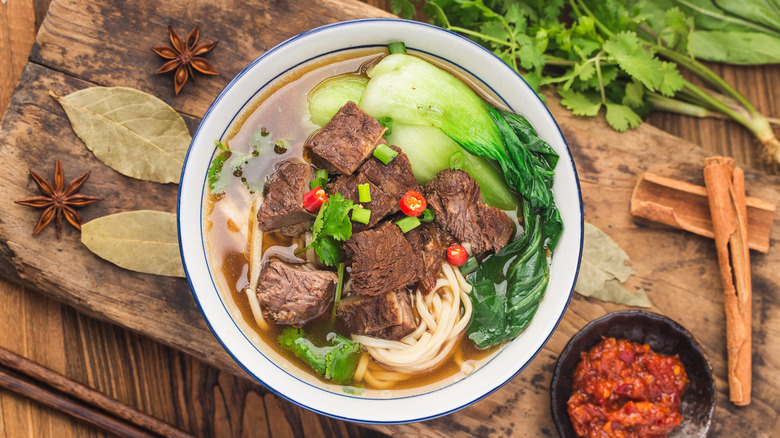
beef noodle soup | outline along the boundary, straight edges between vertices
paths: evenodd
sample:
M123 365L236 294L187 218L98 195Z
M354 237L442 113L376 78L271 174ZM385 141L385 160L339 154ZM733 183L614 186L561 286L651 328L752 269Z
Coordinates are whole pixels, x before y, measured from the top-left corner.
M255 98L219 142L208 176L205 230L210 266L223 299L229 301L232 315L252 331L250 337L264 353L319 379L324 384L336 384L349 393L437 387L476 371L503 343L496 342L486 348L468 333L475 304L471 295L473 278L466 276L494 254L523 235L521 196L503 182L500 165L469 154L435 127L415 127L401 120L370 116L371 69L381 69L388 52L383 48L350 50L314 60L275 80ZM453 72L493 106L496 100L461 73ZM423 141L442 153L411 151L409 144Z

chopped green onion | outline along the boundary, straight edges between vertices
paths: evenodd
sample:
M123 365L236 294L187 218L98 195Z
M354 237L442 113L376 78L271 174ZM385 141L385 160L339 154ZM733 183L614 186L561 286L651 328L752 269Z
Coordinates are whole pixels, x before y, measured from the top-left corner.
M405 45L405 43L401 42L393 42L388 44L388 49L390 54L402 53L405 54L407 53Z
M371 198L370 187L369 183L365 183L363 184L358 184L358 197L360 203L364 203L371 202Z
M312 190L316 187L319 187L325 189L327 185L328 175L328 171L325 169L318 169L315 174L315 178L309 183L310 190Z
M383 143L378 146L374 151L373 156L380 160L380 161L386 165L390 163L398 154L398 153L387 145Z
M395 222L396 225L400 228L403 233L406 233L411 230L417 227L421 224L420 220L416 217L411 216L407 216Z
M454 170L462 169L465 163L465 158L462 152L459 151L452 154L449 159L449 169Z
M463 264L460 268L461 273L465 276L475 271L479 266L478 262L474 256L470 256L467 260L465 264Z
M383 135L385 137L392 135L393 118L388 116L385 117L381 117L377 120L383 127L387 128Z
M354 206L352 210L352 221L361 223L368 224L371 216L371 211L367 209L358 206Z
M421 222L429 223L434 221L433 220L435 219L435 214L430 208L426 208L418 218Z

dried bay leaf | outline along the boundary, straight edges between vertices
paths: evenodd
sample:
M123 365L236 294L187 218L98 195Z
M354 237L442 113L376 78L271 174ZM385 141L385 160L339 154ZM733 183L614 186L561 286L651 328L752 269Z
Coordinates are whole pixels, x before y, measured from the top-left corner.
M147 210L138 210L100 217L82 225L81 240L96 255L123 268L139 272L160 275L181 277L185 276L179 253L176 215L172 213Z
M178 183L183 163L191 138L184 121L176 111L159 98L132 88L120 87L90 87L62 97L53 95L64 109L75 132L98 159L122 174L139 179L162 183Z
M652 307L644 291L640 289L635 292L628 291L622 284L634 273L630 266L630 260L627 255L608 235L591 224L586 222L584 227L582 264L574 290L584 296L625 305L640 307Z

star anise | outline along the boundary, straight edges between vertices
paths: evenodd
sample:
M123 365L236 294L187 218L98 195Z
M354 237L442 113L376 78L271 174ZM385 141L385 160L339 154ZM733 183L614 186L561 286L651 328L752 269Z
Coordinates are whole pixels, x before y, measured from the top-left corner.
M32 169L28 171L37 184L43 196L36 196L18 200L14 203L39 208L45 208L33 231L33 236L39 234L54 218L57 237L59 240L62 230L62 219L63 215L75 228L81 230L82 217L76 209L100 200L100 198L76 193L81 189L91 172L87 172L66 185L64 181L64 174L61 161L57 158L56 162L53 183L48 182Z
M182 40L179 34L169 25L168 29L172 47L173 48L164 46L152 47L152 50L160 56L169 60L155 72L158 74L169 72L176 69L174 76L174 82L175 94L177 95L190 77L195 81L193 69L205 74L214 75L220 74L214 68L210 62L201 57L215 48L218 43L218 41L198 46L197 44L199 37L199 24L187 35L186 42Z

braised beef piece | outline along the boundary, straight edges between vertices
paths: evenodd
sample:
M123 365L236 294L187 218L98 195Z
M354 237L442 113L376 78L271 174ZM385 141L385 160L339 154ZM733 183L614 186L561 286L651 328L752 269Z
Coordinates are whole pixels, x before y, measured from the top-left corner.
M390 163L386 165L374 157L368 160L359 168L359 172L364 174L371 182L377 185L390 195L394 203L394 211L398 211L398 202L404 194L411 190L418 191L420 190L412 170L410 162L407 155L402 150L396 146L389 146L394 150L399 153Z
M498 251L506 245L512 236L514 229L512 220L503 212L494 207L483 204L478 183L468 175L466 171L445 169L438 173L436 177L425 185L424 191L428 205L435 213L435 223L462 243L470 243L473 253L480 254L489 251Z
M333 301L336 285L338 278L334 272L317 270L309 263L302 264L288 263L277 257L270 257L260 274L257 290L257 296L265 317L273 320L279 324L300 326L308 321L321 315L329 309Z
M396 205L388 194L378 186L372 183L361 173L350 175L341 175L332 183L328 184L327 188L327 192L329 196L337 192L342 194L347 199L352 200L355 204L359 204L371 211L371 216L367 225L357 222L352 222L353 232L360 232L374 226L393 210ZM363 203L359 203L358 184L369 184L371 198L371 202Z
M386 129L375 119L364 112L353 102L349 101L337 112L335 116L304 145L305 150L310 154L312 161L317 167L326 169L331 172L351 175L373 152L375 147L382 137Z
M340 301L337 307L337 315L349 329L351 333L392 340L399 340L414 330L417 326L412 309L408 292L400 290L386 293L371 297L354 294Z
M315 215L303 208L303 197L309 190L309 182L314 179L314 169L308 164L296 159L289 159L278 164L274 172L268 179L265 185L264 200L258 211L258 220L260 228L265 232L280 231L284 234L294 236L299 234L309 228L314 219Z
M422 223L421 225L404 234L414 251L421 254L423 265L423 273L419 279L417 287L425 295L431 292L437 283L442 264L446 257L446 250L449 245L456 243L454 239L445 232L431 223Z
M344 245L346 249L352 256L352 291L356 294L373 296L398 289L416 282L422 273L423 266L419 254L415 253L399 228L391 222L385 222L372 229L354 234Z

